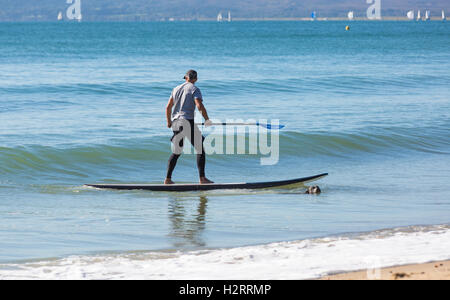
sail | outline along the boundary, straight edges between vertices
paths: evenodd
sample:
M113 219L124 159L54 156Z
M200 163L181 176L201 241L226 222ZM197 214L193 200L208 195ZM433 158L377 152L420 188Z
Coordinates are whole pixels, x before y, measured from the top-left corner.
M420 20L421 18L421 13L419 9L418 11L417 20Z
M217 17L217 21L220 22L224 19L223 18L222 13L219 13Z
M228 15L228 22L231 22L232 20L231 16L231 12L229 10Z
M57 19L59 21L61 21L63 19L62 12L59 12Z
M429 20L430 18L430 11L427 10L425 14L425 20Z
M408 11L407 15L408 19L413 20L414 18L414 11L412 10L410 11Z
M316 17L316 13L314 10L311 14L311 18L313 21Z
M348 18L349 20L353 20L354 18L354 13L355 12L352 11L348 12Z

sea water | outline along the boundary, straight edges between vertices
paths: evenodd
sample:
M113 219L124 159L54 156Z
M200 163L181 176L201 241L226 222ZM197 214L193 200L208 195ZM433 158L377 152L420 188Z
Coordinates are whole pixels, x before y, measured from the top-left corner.
M450 258L448 231L450 206L450 24L442 22L353 22L350 31L345 30L346 22L263 22L45 23L0 23L0 258L2 278L21 276L16 269L31 268L25 277L40 274L30 261L67 267L66 277L79 273L69 267L75 256L79 261L73 268L92 263L92 270L102 269L94 263L128 259L129 264L157 264L167 256L175 255L180 259L208 251L234 251L245 253L248 246L262 251L268 246L312 241L322 245L324 239L355 239L359 246L338 243L344 256L356 255L351 249L369 247L371 241L382 239L386 250L398 245L384 235L371 234L381 229L393 234L400 230L405 249L415 241L417 245L408 261ZM286 127L279 132L279 161L273 165L260 165L261 155L207 155L207 176L217 182L251 182L297 178L328 172L329 176L316 183L322 188L322 195L304 195L304 188L282 190L163 193L136 191L102 191L83 187L84 183L161 183L164 178L169 155L171 131L166 127L165 106L173 87L180 84L187 69L197 69L205 105L211 118L222 120L280 120ZM183 155L172 178L177 182L198 181L194 155ZM312 267L300 274L286 270L282 278L317 276ZM362 265L343 259L342 263L323 271L351 269ZM442 239L426 248L428 232L438 232ZM302 253L316 256L318 265L323 265L324 249ZM121 276L145 275L124 268ZM201 267L192 277L203 278ZM242 271L243 277L252 278L252 272ZM385 261L401 261L394 254ZM207 137L214 129L202 128ZM443 242L446 250L436 251ZM253 263L247 255L243 262Z

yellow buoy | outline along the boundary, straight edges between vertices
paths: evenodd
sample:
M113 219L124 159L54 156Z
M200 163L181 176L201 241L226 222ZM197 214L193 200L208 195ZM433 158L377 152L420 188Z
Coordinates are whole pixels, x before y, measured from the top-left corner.
M350 30L350 26L347 25L345 28L347 32L348 31Z

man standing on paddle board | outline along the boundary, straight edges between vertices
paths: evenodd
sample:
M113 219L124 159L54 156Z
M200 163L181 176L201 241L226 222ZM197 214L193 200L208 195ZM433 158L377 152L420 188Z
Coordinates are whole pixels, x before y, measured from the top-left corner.
M200 184L214 183L205 177L205 154L203 144L204 138L199 129L194 122L194 116L196 106L201 113L205 120L205 126L211 125L206 109L203 104L203 100L201 92L199 88L195 86L197 79L197 72L189 69L184 78L186 82L173 89L172 93L166 108L167 127L172 129L174 133L171 139L173 146L173 152L169 159L167 173L164 184L175 184L172 180L172 173L181 154L183 147L183 143L185 136L190 141L197 153L197 165L199 173L199 178Z

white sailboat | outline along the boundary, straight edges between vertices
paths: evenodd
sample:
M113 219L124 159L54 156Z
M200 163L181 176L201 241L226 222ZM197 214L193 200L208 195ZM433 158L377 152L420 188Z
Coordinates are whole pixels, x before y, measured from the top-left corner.
M420 21L421 19L421 12L422 11L418 10L417 19L417 21Z
M430 12L428 9L425 13L425 21L431 20L430 19Z
M347 17L348 15L348 19L350 20L353 20L354 18L354 12L353 11L349 11Z
M223 20L223 17L221 12L220 12L217 17L217 21L220 22L224 21Z
M228 22L231 22L232 20L231 16L231 12L229 10L228 13Z
M409 20L413 20L414 18L414 10L410 10L409 12L408 10L407 17Z
M62 12L59 12L57 19L59 21L61 21L63 18Z
M444 10L442 10L442 20L445 21L446 19Z

